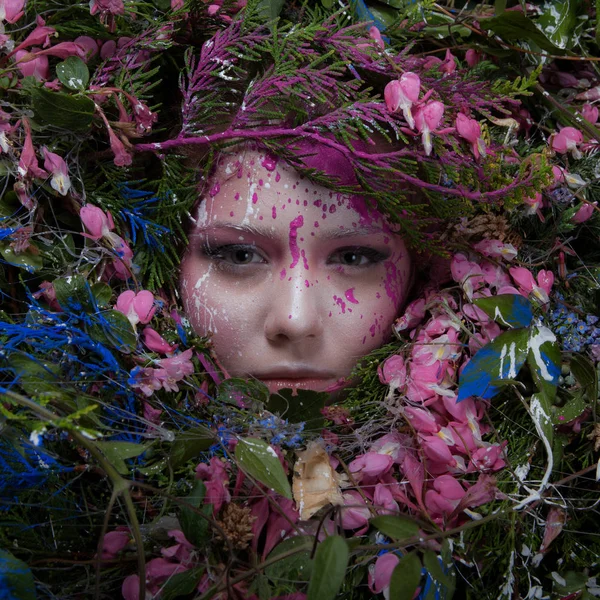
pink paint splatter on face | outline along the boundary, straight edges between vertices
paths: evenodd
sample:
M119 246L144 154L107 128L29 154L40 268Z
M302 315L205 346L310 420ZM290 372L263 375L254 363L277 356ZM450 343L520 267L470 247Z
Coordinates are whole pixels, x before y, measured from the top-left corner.
M277 213L276 208L274 205L272 208L272 218L275 219L277 218Z
M219 193L220 189L220 184L217 182L212 188L209 193L210 196L213 197L217 195Z
M359 304L358 300L355 299L354 294L354 289L356 288L350 288L345 291L345 296L348 302L352 303L353 304Z
M286 276L286 270L287 269L283 268L280 273L280 280L283 280Z
M314 206L319 207L322 205L322 200L318 199L320 200L316 200L313 204Z
M254 192L252 196L252 203L255 204L258 202L258 196L256 192Z
M233 217L234 216L234 212L232 211L230 211L230 217Z
M275 178L275 182L279 182L281 178L281 176L279 172L277 172Z
M314 222L314 227L317 228L319 227L319 222L317 221Z
M303 259L303 265L306 270L309 270L309 266L308 261L306 257L305 250L303 250L305 249L301 250L301 255Z
M341 308L342 314L345 314L346 310L346 304L343 300L343 299L338 297L335 295L334 294L333 299L336 303Z
M290 222L289 241L289 245L290 251L292 258L292 263L290 264L290 268L294 268L298 262L300 257L300 254L298 246L298 229L304 225L304 220L302 215L300 215Z
M259 179L259 186L263 187L262 186L264 185L264 183L263 179Z
M331 204L329 208L329 213L332 214L336 212L336 206L332 204Z
M308 288L310 285L309 281L306 279L304 283L306 285L304 286Z
M236 193L234 197L234 198L237 202L240 198L240 194L238 193Z
M267 154L261 163L261 164L266 170L271 172L275 170L277 163L277 158L273 156Z

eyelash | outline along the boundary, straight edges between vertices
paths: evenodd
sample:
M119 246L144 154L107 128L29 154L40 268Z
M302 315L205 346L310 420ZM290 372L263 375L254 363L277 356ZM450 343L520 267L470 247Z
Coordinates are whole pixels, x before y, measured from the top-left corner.
M206 244L202 246L202 254L213 261L220 270L238 273L252 265L266 264L267 260L258 251L254 245L244 244L230 244L219 246L213 246ZM381 262L389 258L389 253L382 252L373 248L357 246L339 248L333 253L329 257L326 264L342 266L347 269L364 269ZM335 260L335 257L341 257L348 252L366 258L368 262L365 264L355 265L345 264L339 260ZM248 252L260 258L262 262L236 263L231 260L233 255L239 251Z

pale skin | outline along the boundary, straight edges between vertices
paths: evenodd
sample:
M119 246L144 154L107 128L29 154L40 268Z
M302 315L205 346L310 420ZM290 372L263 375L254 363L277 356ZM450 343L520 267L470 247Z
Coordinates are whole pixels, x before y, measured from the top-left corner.
M198 335L211 335L214 348L221 363L230 376L264 380L272 393L284 388L330 391L343 385L358 359L388 340L392 324L406 298L410 283L411 260L403 240L392 231L380 213L371 209L359 198L351 198L310 182L284 163L256 150L247 150L221 158L210 191L200 204L190 232L190 244L181 264L181 290L186 314Z

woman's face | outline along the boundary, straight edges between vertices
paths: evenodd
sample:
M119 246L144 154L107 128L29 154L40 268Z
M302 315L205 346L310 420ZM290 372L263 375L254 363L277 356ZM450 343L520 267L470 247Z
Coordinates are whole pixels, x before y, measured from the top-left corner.
M349 375L357 360L389 339L391 325L406 297L410 279L410 258L402 239L392 233L381 214L368 208L362 199L348 197L310 182L288 166L258 151L226 155L219 164L210 193L200 204L190 236L190 244L181 265L181 288L185 310L196 332L201 335L212 333L213 346L222 365L231 376L256 378L266 383L273 393L283 388L325 390L339 386L341 380Z

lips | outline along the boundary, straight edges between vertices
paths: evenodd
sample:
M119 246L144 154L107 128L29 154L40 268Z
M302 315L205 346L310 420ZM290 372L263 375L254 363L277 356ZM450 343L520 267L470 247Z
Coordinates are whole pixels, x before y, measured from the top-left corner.
M255 377L267 385L271 393L276 393L283 389L302 390L324 391L338 383L338 378L332 372L309 369L302 367L287 367L276 369L266 372L253 374Z

